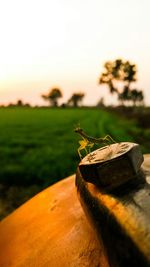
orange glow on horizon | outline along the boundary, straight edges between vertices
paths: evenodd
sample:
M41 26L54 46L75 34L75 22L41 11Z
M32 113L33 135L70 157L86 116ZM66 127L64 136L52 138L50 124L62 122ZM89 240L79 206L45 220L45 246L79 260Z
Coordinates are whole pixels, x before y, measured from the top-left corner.
M94 104L102 95L107 96L107 103L111 102L112 97L108 96L108 91L97 85L98 78L102 70L103 63L108 60L113 60L120 57L131 61L137 65L138 69L138 82L135 86L140 89L144 89L146 103L150 105L149 81L150 55L149 51L150 41L149 29L150 19L148 11L150 7L149 1L131 1L121 2L118 0L109 0L105 2L101 0L88 1L84 0L82 2L71 0L72 1L62 0L50 1L46 0L42 1L28 0L23 3L18 0L11 1L7 0L0 3L0 19L1 31L0 58L0 103L7 103L16 99L21 98L34 104L41 104L40 94L57 84L64 91L64 97L63 101L68 98L73 91L83 90L86 94L85 101L88 104Z

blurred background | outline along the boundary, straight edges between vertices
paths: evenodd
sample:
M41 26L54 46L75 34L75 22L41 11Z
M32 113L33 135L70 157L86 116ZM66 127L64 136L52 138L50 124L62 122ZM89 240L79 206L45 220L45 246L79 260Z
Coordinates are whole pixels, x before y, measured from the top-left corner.
M0 31L1 35L0 52L0 220L41 190L74 173L80 160L77 150L79 146L78 142L81 138L74 133L74 128L80 125L89 135L96 137L105 137L108 133L117 141L128 141L140 143L143 153L150 153L150 99L149 84L150 54L149 50L150 44L150 35L149 31L150 19L149 15L150 5L149 0L128 0L124 1L114 0L84 0L80 1L76 0L25 0L6 0L0 3ZM86 154L82 150L83 157Z

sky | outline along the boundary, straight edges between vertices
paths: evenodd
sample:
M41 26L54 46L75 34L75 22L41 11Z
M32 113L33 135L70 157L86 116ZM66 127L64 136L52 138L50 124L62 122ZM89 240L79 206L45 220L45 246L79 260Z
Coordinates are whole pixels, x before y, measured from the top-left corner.
M149 0L74 0L6 0L0 2L0 104L5 104L22 99L33 104L43 105L41 94L48 92L49 88L58 87L63 91L63 98L60 102L66 102L73 92L85 92L84 104L95 105L101 97L105 96L105 104L115 103L116 99L110 95L107 87L98 85L98 80L103 69L103 64L108 60L114 60L117 58L121 58L137 65L138 71L137 75L138 81L134 87L144 90L145 103L150 106L150 29L150 15L149 17L150 4Z

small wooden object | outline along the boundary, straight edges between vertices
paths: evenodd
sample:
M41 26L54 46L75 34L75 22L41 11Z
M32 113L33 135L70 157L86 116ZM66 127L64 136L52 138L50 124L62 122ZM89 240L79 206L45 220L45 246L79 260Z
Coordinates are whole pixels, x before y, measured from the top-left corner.
M79 167L81 173L85 181L92 183L103 189L110 191L117 187L122 185L130 180L135 179L140 173L140 168L143 161L143 156L141 152L138 144L127 142L123 142L121 143L117 143L107 146L100 148L89 154L80 162Z

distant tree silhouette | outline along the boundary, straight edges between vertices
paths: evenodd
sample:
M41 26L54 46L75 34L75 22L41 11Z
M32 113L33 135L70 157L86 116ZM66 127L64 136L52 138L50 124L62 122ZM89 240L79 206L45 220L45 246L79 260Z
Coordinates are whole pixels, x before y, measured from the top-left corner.
M100 108L105 107L105 104L104 97L101 97L98 102L96 106Z
M130 90L127 88L129 87L125 87L122 93L120 93L118 97L122 104L123 105L125 101L132 102L135 107L138 104L143 103L144 98L143 93L143 92L136 89Z
M132 64L128 61L124 61L121 59L117 59L114 61L107 61L104 65L104 70L101 75L99 79L99 84L107 84L111 93L117 93L119 101L123 102L121 103L123 104L128 101L132 101L134 105L138 102L143 101L144 97L142 91L137 91L136 89L132 90L131 87L131 83L135 82L137 80L136 76L137 70L136 64Z
M32 106L28 103L26 103L25 102L24 107L30 107Z
M128 100L128 103L131 99L131 96L128 86L124 86L123 92L122 93L118 93L118 99L121 103L123 106L125 101L126 103Z
M21 107L24 106L23 101L20 99L19 99L16 104L16 105Z
M104 65L104 71L101 75L99 81L100 84L107 84L109 87L111 93L117 92L118 93L120 89L120 88L117 87L117 83L119 82L123 82L126 86L130 87L130 83L136 81L136 72L137 72L135 64L131 64L129 61L125 61L125 63L122 59L118 59L114 61L107 61Z
M70 105L74 107L78 107L81 103L85 95L84 93L74 93L68 101L68 105Z
M139 104L142 103L143 103L144 97L143 92L141 91L139 91L135 89L134 88L131 92L131 100L133 101L133 105L136 106L138 102Z
M45 100L48 101L51 106L56 107L58 106L58 99L62 97L62 93L60 89L58 88L53 88L45 95L40 96Z

